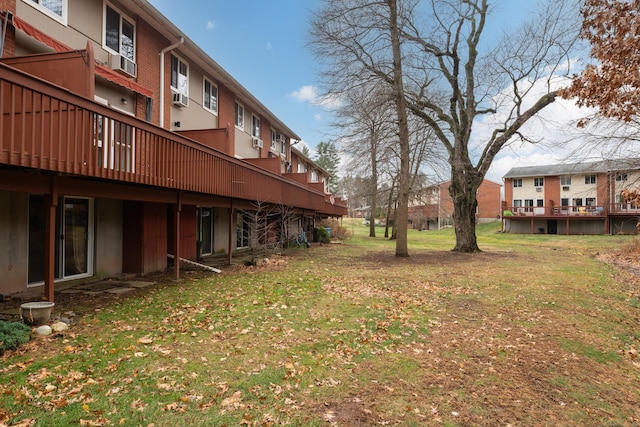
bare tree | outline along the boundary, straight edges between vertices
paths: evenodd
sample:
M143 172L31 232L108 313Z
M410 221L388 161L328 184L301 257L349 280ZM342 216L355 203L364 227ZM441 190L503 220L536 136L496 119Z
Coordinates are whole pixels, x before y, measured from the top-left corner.
M396 97L401 165L398 226L406 225L409 178L409 147L405 108L429 125L447 153L451 179L449 191L453 199L456 240L455 251L479 252L475 230L476 193L497 154L514 139L529 141L520 131L524 124L556 99L559 73L568 62L578 33L576 0L550 0L513 34L506 35L492 47L483 39L490 8L487 0L326 0L324 6L312 24L313 45L318 55L331 70L328 92L342 93L351 86L365 85L373 79L389 85ZM493 123L493 128L483 140L474 137L473 130L478 118ZM406 229L397 236L396 255L405 256L401 248L406 244Z
M339 134L339 140L343 153L350 158L349 169L368 174L371 178L369 182L368 198L371 212L376 212L378 205L377 201L379 177L378 166L382 160L380 154L384 155L385 147L395 142L394 138L396 134L393 117L394 111L390 104L391 100L387 87L383 86L376 87L357 87L343 94L344 103L338 112L334 126ZM375 220L371 219L369 237L375 237Z
M325 0L323 8L312 23L312 45L319 58L327 60L328 71L325 75L329 93L344 94L358 87L370 87L370 83L380 82L389 85L395 106L395 110L401 173L399 177L399 230L396 242L396 257L408 257L407 236L407 209L409 178L409 137L406 101L404 94L398 0L369 1L351 0Z

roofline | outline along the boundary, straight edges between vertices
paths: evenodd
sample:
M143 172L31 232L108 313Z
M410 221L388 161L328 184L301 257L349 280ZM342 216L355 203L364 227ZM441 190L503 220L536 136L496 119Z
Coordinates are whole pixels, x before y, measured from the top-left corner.
M305 155L299 150L291 145L291 149L293 153L294 151L298 156L311 163L318 169L322 171L326 175L333 178L333 175L320 166L313 160Z

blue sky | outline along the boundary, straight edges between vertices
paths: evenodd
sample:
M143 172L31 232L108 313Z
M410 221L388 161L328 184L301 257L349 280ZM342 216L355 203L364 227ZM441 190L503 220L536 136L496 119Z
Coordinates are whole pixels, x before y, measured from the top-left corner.
M312 9L319 7L319 0L248 0L240 1L218 0L150 0L151 4L167 17L183 32L206 52L264 105L313 148L320 142L327 139L326 134L330 120L329 114L321 108L313 105L316 83L316 70L313 57L306 45L308 41L307 33Z
M331 118L329 113L316 104L318 80L316 61L307 46L309 23L313 12L321 6L322 0L149 0L151 4L167 17L182 31L205 51L290 128L313 150L318 143L329 139ZM508 26L516 26L540 0L495 0L492 13L485 32L487 37L499 37ZM511 166L528 163L519 153L507 153L496 161L488 177L498 182ZM555 163L548 152L535 158L537 163ZM538 153L527 153L534 156Z

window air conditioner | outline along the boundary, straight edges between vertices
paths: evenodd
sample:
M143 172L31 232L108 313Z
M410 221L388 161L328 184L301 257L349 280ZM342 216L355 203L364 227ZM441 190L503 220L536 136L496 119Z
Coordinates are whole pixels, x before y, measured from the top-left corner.
M254 137L252 140L253 148L262 148L263 146L263 140Z
M536 187L536 192L542 192L542 187Z
M121 72L132 77L136 77L136 64L131 60L121 55L112 55L111 60L110 67L113 69Z
M172 103L177 106L184 107L188 106L189 100L188 96L182 94L178 92L173 91L171 92L172 96Z
M570 186L563 186L562 189L564 191L568 191L570 190Z

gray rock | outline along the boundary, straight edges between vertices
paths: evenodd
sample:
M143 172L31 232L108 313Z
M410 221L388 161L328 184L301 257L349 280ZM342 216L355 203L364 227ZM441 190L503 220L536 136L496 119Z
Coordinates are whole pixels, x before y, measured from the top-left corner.
M50 326L46 325L42 325L35 329L35 331L36 335L41 336L46 336L51 335L52 331L52 329Z

